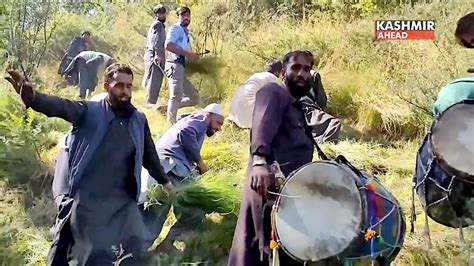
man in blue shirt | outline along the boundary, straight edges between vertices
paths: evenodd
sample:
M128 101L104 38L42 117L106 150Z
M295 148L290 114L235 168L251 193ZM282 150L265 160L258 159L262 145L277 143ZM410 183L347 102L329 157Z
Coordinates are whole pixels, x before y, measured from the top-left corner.
M181 119L166 132L155 145L160 158L161 163L165 172L173 184L177 186L194 181L199 174L203 174L209 169L202 159L200 153L204 140L205 136L211 137L218 131L220 131L224 121L224 114L220 105L214 103L207 106L202 112L198 112ZM183 235L183 233L196 229L201 223L205 216L204 211L197 209L182 209L175 206L174 211L177 218L177 222L171 229L168 235L159 248L162 252L169 253L177 251L173 247L173 242ZM159 235L171 207L170 205L162 205L142 211L143 218L147 228L148 243L144 245L150 247L158 235ZM148 178L148 187L157 183L150 178Z
M163 106L159 107L158 110L163 111L167 109L167 119L171 124L175 124L178 109L184 107L198 105L200 98L198 91L185 76L185 66L186 60L195 60L199 59L199 55L191 51L188 27L191 17L191 10L187 7L181 7L177 12L179 20L176 24L172 25L167 33L165 44L165 47L168 52L168 54L165 65L165 71L169 81L169 100L167 108Z

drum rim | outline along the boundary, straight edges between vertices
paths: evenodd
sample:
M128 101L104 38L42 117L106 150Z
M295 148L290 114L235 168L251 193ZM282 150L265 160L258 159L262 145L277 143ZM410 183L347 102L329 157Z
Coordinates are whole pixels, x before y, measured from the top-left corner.
M437 131L437 126L440 119L444 116L446 112L457 106L464 104L469 104L474 105L474 100L464 100L454 104L449 107L437 116L433 122L428 133L428 138L431 143L432 149L432 154L434 157L433 159L438 161L440 167L448 173L452 174L461 179L467 179L474 183L474 174L470 174L464 171L455 168L449 165L447 161L444 158L439 152L438 147L435 142L433 138L433 133Z
M303 165L299 168L291 173L285 180L278 191L280 194L283 189L292 178L300 171L304 168L308 166L313 164L324 163L328 163L334 165L339 165L339 163L333 160L321 160L317 161L313 161ZM280 248L289 256L296 261L303 263L307 261L298 258L290 252L288 250L285 246L281 244L280 236L276 227L276 216L275 219L275 224L272 228L279 244L279 248ZM318 260L319 261L331 258L335 258L339 259L340 254L344 254L349 249L350 249L353 244L360 236L360 234L353 238L345 248L339 253L333 256L332 256ZM277 196L272 208L272 212L277 213L280 205L281 197ZM357 227L362 228L364 220L362 216ZM344 171L348 171L344 168L343 169Z

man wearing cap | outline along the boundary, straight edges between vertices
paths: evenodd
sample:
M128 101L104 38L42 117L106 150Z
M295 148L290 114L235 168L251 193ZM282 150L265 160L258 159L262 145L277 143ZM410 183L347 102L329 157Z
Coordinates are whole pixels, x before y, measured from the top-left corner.
M61 61L58 69L58 73L62 76L66 75L65 71L71 62L80 52L88 50L91 42L91 35L89 31L82 32L80 37L77 36L72 39ZM67 82L68 80L68 85L73 85L75 77L66 76Z
M144 55L144 62L145 68L142 85L146 90L147 93L146 98L146 106L149 107L155 105L158 100L164 73L163 72L165 60L165 52L164 45L166 37L165 27L166 17L166 9L163 5L158 5L153 8L155 19L148 30L146 48Z
M220 131L224 121L224 114L220 105L214 103L207 106L203 111L199 111L186 117L181 119L168 130L155 145L163 168L172 183L176 186L195 181L199 174L203 174L209 169L202 159L200 154L205 136L211 137L218 131ZM173 242L183 237L183 233L196 230L206 215L202 210L196 209L183 209L174 207L174 211L177 218L177 222L171 229L168 235L159 248L162 252L169 253L178 251L173 246ZM162 205L142 211L142 214L148 230L147 234L149 237L145 245L149 247L160 233L171 206ZM152 178L148 178L148 188L157 183Z
M191 10L187 7L182 7L178 9L177 13L179 20L176 24L172 25L167 33L165 44L165 48L169 52L165 64L165 70L169 83L169 99L167 107L163 106L159 107L158 110L163 112L167 109L167 119L171 124L175 124L178 110L183 107L193 106L198 104L200 100L199 92L185 76L185 65L187 60L195 60L199 59L199 55L191 51L188 26L189 26L191 19Z
M229 115L229 119L241 128L251 128L252 117L255 101L255 95L262 87L271 82L280 83L279 77L282 69L282 64L280 60L275 59L271 59L267 62L265 71L253 74L246 82L239 87L232 101Z

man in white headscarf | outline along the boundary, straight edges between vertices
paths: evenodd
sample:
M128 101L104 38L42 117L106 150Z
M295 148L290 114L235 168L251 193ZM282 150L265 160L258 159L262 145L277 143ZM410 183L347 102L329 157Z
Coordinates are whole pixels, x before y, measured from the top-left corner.
M163 168L172 183L178 186L196 181L198 176L204 174L209 169L201 157L201 150L205 136L210 137L220 130L224 122L224 112L219 104L214 103L209 105L202 110L185 117L179 120L170 128L165 133L155 145ZM206 215L202 210L196 209L182 209L175 206L174 211L177 218L177 222L170 230L169 234L159 247L160 251L167 253L173 253L177 251L173 246L173 241L182 239L185 233L196 230L201 224ZM146 246L150 247L159 235L165 222L171 207L170 205L162 205L147 209L141 208L144 221L148 231L146 234L148 236ZM147 190L157 183L150 177L148 177L148 182L142 181L142 184L148 184L146 187L142 186L142 190L141 201L145 201Z

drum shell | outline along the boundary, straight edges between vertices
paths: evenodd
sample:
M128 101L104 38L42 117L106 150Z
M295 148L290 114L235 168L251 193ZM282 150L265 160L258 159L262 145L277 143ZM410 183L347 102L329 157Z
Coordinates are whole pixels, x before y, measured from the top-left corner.
M467 105L471 107L469 108L474 108L474 100L465 100L454 104L445 110L440 114L436 118L433 122L431 126L430 131L427 135L428 140L430 145L429 150L433 157L436 157L436 164L445 172L454 176L458 179L463 180L470 183L474 183L474 173L468 173L459 169L457 169L449 165L449 163L445 161L437 146L435 141L433 139L433 132L436 132L440 124L440 121L446 113L452 110L455 111L457 107L463 105Z
M315 162L311 162L302 166L294 171L286 178L284 183L278 188L279 193L283 193L285 186L294 178L295 174L299 172L301 169L313 164L326 164L324 163L341 166L340 164L334 161L326 160L322 160ZM363 236L357 235L355 238L347 242L347 247L343 251L338 254L336 254L338 259L347 254L353 252L357 247L359 243L363 242ZM280 243L280 248L290 257L294 260L303 263L307 262L309 266L312 263L317 263L323 260L316 262L305 261L297 257L293 254L285 247L284 243ZM362 212L360 215L361 223L358 225L362 227L365 222L364 220L366 216L364 212L365 208L363 207L365 206L364 197L362 197L361 200L362 208ZM273 211L277 212L281 204L282 197L276 197L275 202L273 207ZM280 237L277 226L272 226L278 239L280 240ZM330 260L337 258L334 256L332 257L328 257L324 260L329 259Z
M387 262L393 261L398 254L403 244L406 230L406 225L402 211L399 203L393 195L380 184L378 180L367 173L363 173L364 177L354 178L354 181L359 189L359 193L361 200L362 208L360 229L361 233L350 242L345 250L335 256L341 261L348 260L352 262L370 262L372 253L370 241L365 241L364 237L365 229L369 227L370 218L368 210L368 198L369 192L361 188L368 182L375 188L375 191L390 201L387 203L384 199L380 197L375 201L379 209L375 216L380 219L386 216L392 209L392 212L385 221L381 222L381 226L376 227L373 229L381 233L381 235L389 245L382 245L377 242L373 253L376 257L382 257L382 261ZM294 256L281 244L281 249L296 261L304 262ZM285 184L291 179L296 170L286 179ZM348 171L351 171L351 169L342 164L338 164ZM277 198L275 205L277 209L279 204L279 199ZM318 162L337 163L333 161L320 161Z
M365 189L360 190L361 196L366 202L364 219L365 223L361 229L362 232L369 228L372 215L381 220L379 225L371 229L377 232L378 238L373 239L374 243L373 250L371 241L365 241L364 237L364 233L360 235L359 242L355 242L351 246L351 251L346 253L344 258L354 263L359 262L363 262L370 263L372 254L379 261L387 263L392 262L399 253L404 242L406 231L406 223L402 208L398 201L375 177L366 172L362 172L363 176L363 180L366 188L369 184L377 194L375 196L372 191ZM369 210L376 204L376 212ZM382 238L384 242L380 241Z
M441 161L437 158L434 152L431 140L431 133L427 133L417 154L416 168L415 173L416 191L420 199L420 201L428 216L438 223L453 228L466 227L474 224L474 204L469 204L469 199L474 198L474 184L466 181L466 179L459 178Z

